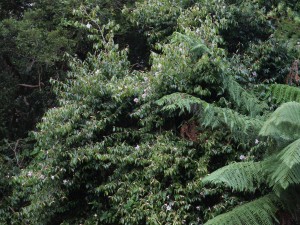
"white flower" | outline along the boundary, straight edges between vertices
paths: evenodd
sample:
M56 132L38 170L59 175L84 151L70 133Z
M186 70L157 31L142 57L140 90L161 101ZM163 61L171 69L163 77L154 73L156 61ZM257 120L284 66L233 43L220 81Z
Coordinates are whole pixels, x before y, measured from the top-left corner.
M85 26L89 29L90 29L92 25L89 23Z
M198 206L196 208L197 210L201 210L199 209L202 207Z
M69 181L65 179L64 181L63 179L63 183L65 186L68 182Z
M259 142L259 140L257 139L255 139L255 144L258 144Z
M138 98L134 98L133 102L134 101L136 103L140 102L139 101L139 99Z
M140 146L138 145L134 148L137 150L141 149L140 148Z
M167 205L166 210L169 211L172 209L170 205Z
M55 177L52 175L51 178L53 181Z
M240 157L240 160L245 160L247 158L243 155L240 155L239 159Z
M142 98L145 99L147 95L146 94L145 92L143 95L142 93Z
M32 172L30 170L27 174L28 177L31 177L32 176Z

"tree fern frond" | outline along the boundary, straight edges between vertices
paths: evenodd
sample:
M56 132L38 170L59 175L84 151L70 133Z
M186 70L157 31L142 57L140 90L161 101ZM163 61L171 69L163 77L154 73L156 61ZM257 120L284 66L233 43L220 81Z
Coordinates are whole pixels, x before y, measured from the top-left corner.
M176 32L175 34L175 38L172 40L178 40L181 42L185 42L189 45L190 49L190 51L195 57L199 57L206 53L210 53L210 50L202 39L199 36L198 38L192 37L188 35L183 34Z
M262 114L267 108L267 104L266 103L261 101L253 94L246 90L231 76L227 76L224 80L223 82L226 89L230 97L238 107L242 110L246 111L252 117Z
M186 112L190 113L195 111L194 109L198 110L196 109L200 108L195 106L199 105L204 106L204 107L208 105L206 102L196 97L183 93L179 93L177 92L163 97L157 101L155 102L160 106L165 106L161 109L164 111L172 113L178 110L180 115Z
M270 136L276 139L280 138L287 141L292 141L297 139L300 138L300 103L294 102L288 102L290 103L285 103L272 113L270 117L264 124L260 132L260 135L265 136Z
M211 128L223 127L227 127L231 131L233 139L242 142L241 144L250 142L256 138L263 123L259 118L253 118L240 114L233 110L228 108L222 108L214 106L210 104L205 108L203 116L201 114L201 118L203 125L213 127Z
M270 86L270 89L268 93L268 96L273 96L271 97L275 98L275 102L278 104L294 101L300 103L300 88L287 85L283 84L274 84Z
M262 122L260 119L248 117L249 116L242 115L231 109L225 108L221 108L208 103L196 97L183 93L174 93L163 97L156 102L158 105L163 106L162 110L171 113L176 112L174 111L179 110L179 114L186 112L193 113L198 119L201 124L207 127L210 127L214 129L218 127L227 128L233 134L232 137L236 140L241 142L241 144L250 142L257 136L259 131L262 126Z
M277 191L280 191L280 189L285 189L291 185L296 184L300 184L300 139L298 139L283 149L278 155L278 161L277 163L279 164L274 172L271 177L271 183Z
M237 207L231 211L220 215L208 221L203 225L274 225L274 222L277 221L275 215L278 209L277 204L279 199L273 194L269 194L253 201Z
M241 162L239 163L234 163L223 167L217 170L203 179L204 184L210 183L215 184L224 184L234 190L239 191L246 191L253 192L262 182L264 180L264 176L262 168L263 165L262 162Z
M279 156L281 161L287 165L287 166L291 168L296 165L299 164L300 164L300 138L289 145L280 152L278 156Z

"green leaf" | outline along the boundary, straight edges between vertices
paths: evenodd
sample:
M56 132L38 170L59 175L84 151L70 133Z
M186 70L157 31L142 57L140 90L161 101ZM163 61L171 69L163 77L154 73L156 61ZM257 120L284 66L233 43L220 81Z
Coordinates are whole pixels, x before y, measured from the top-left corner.
M282 139L286 141L292 141L297 139L300 138L300 103L294 102L288 102L290 103L285 103L276 110L264 124L261 130L260 131L260 135L263 136L268 136L272 137L276 139Z
M276 196L272 194L269 194L253 201L237 207L231 211L220 215L208 221L203 225L274 225L274 222L278 222L275 217L275 215L278 209L278 200Z
M203 179L204 184L210 183L215 184L222 184L227 186L237 191L245 191L254 192L264 180L263 162L241 162L239 163L233 163L229 165L223 167L214 172Z

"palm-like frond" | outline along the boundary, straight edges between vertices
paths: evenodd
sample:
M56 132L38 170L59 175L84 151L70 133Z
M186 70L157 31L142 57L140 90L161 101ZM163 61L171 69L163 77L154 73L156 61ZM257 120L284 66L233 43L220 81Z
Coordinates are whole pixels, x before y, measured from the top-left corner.
M276 139L282 139L288 141L292 141L297 139L300 138L300 103L294 102L288 102L290 103L285 103L276 110L264 124L260 132L260 135L264 136L268 136L272 137Z
M278 143L287 143L293 142L284 148L278 153L267 157L263 162L252 162L236 163L223 167L209 175L203 179L203 183L212 183L217 184L222 183L231 188L238 191L253 191L260 183L265 182L274 189L270 194L254 201L238 207L231 211L221 215L207 222L206 225L219 224L239 225L256 224L274 224L275 214L277 210L276 201L280 200L286 209L290 208L287 199L283 196L288 196L292 200L294 195L291 191L294 188L299 187L300 181L300 107L300 103L294 102L290 102L284 104L276 110L264 124L260 132L261 136L269 136L282 141Z
M186 113L193 113L198 119L200 124L202 124L207 127L210 127L214 129L219 127L226 128L231 132L234 139L243 143L247 143L254 140L251 139L257 136L259 131L263 124L261 120L256 118L249 117L241 114L231 109L218 107L208 103L196 97L183 93L174 93L163 97L156 102L158 105L163 106L162 110L169 113L174 113L175 111L179 111L179 114Z
M221 168L211 174L207 176L203 179L203 183L224 184L234 190L239 191L247 191L251 192L255 190L264 179L264 174L262 169L263 163L261 162L242 162L238 163L234 163Z
M253 201L237 207L230 211L226 213L220 215L208 221L203 225L274 225L275 220L275 214L278 209L277 205L279 201L277 197L273 194L269 194Z
M247 116L241 114L231 109L227 108L223 108L217 107L211 104L205 108L205 109L201 116L199 115L200 122L205 126L214 128L227 128L231 132L233 139L237 141L241 144L246 144L254 140L258 135L259 131L263 124L262 120L258 118L254 118Z
M276 170L271 174L271 185L274 185L274 187L277 191L281 189L285 189L294 184L300 184L300 139L298 139L286 147L279 153L277 157L278 161L278 165Z
M227 76L226 78L225 76L223 83L228 93L230 98L235 104L238 108L242 110L247 112L251 117L254 117L263 113L267 108L267 104L264 102L259 100L255 95L250 92L246 91L232 76Z
M172 113L178 110L180 115L184 113L196 113L196 112L199 108L199 106L205 107L208 106L208 103L202 100L201 99L185 93L181 93L177 92L163 97L157 101L156 102L159 106L163 106L162 110L166 112Z
M178 40L181 42L186 42L190 47L190 51L193 55L193 56L197 58L201 56L205 53L210 53L210 49L206 46L205 41L204 41L198 37L199 38L196 38L183 34L176 32L173 40Z
M284 103L292 101L299 102L300 104L300 88L287 85L283 84L274 84L270 86L270 89L268 93L268 96L273 96L271 97L275 98L275 102L278 104Z

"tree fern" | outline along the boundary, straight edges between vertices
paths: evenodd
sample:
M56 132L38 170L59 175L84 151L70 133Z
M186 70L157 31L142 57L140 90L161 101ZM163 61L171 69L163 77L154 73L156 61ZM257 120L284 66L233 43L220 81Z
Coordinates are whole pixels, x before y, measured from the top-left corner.
M275 218L275 214L277 211L278 198L274 194L269 194L253 201L237 207L228 213L222 214L212 219L205 223L205 225L274 225Z
M269 136L279 141L278 143L283 144L290 143L278 153L268 156L264 161L258 162L251 162L237 163L226 166L214 172L210 175L203 179L204 183L213 183L215 184L222 183L231 188L238 191L252 191L257 185L263 181L273 188L270 194L259 199L236 208L232 211L219 216L208 222L207 224L233 224L237 225L254 224L273 224L273 220L276 209L276 204L268 197L275 196L282 202L285 209L291 209L290 201L286 197L287 195L292 200L298 191L291 190L300 184L300 117L299 113L300 109L300 103L294 102L290 102L284 104L276 110L264 124L260 132L262 136ZM259 209L257 203L262 199L264 199ZM255 217L245 214L249 212Z
M262 168L263 164L260 162L241 162L239 163L235 163L225 166L209 175L202 180L204 184L210 183L217 184L224 184L234 190L239 191L247 191L252 192L256 190L260 183L264 180L264 176Z
M226 128L232 133L232 137L236 140L241 142L242 145L249 142L258 135L259 130L262 125L262 121L256 118L252 118L241 114L231 109L218 107L208 103L196 97L183 93L174 93L163 97L156 102L158 105L163 106L162 110L170 113L174 113L177 109L179 112L179 114L188 113L193 113L195 117L199 120L199 123L207 127L210 127L214 129L219 128Z
M272 137L276 139L282 139L288 141L292 141L297 139L300 138L300 103L293 102L289 102L284 104L276 110L264 124L260 132L260 135L264 136L268 136Z
M249 115L253 117L262 114L265 110L266 112L267 105L266 103L259 100L255 95L250 92L246 90L231 76L227 76L226 78L225 76L223 83L225 88L226 88L230 98L234 102L237 107L238 108L249 113Z
M206 42L199 37L196 38L194 37L179 33L178 34L176 31L174 40L178 40L181 42L187 42L190 47L190 51L196 59L197 58L201 56L206 53L210 53L210 50L205 43Z
M199 115L200 121L203 125L214 128L221 128L226 127L231 133L233 139L240 142L240 144L246 144L254 140L258 135L259 131L262 126L263 122L260 118L252 118L248 116L243 115L231 109L227 108L221 108L210 104L205 108L204 113Z
M181 93L177 92L163 97L157 101L156 102L159 106L163 106L162 110L167 112L172 113L178 110L180 115L184 113L195 113L199 107L200 106L204 107L208 106L208 103L198 98L185 93Z
M271 96L276 99L275 100L276 103L279 104L292 101L299 102L300 104L300 89L297 87L293 87L288 85L282 84L274 84L270 86L270 89L268 93L268 96Z
M278 164L277 168L274 172L271 177L271 184L274 185L275 190L280 191L280 189L285 189L292 185L296 184L300 184L300 139L298 139L283 149L278 155Z
M282 151L279 155L281 161L286 164L289 168L291 168L297 164L300 164L300 139L299 139L295 141L282 150Z

